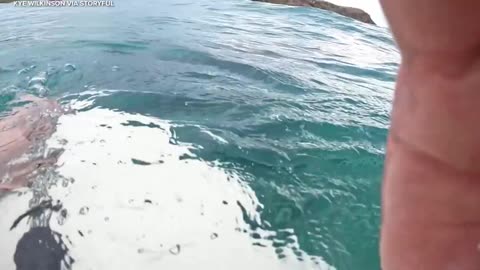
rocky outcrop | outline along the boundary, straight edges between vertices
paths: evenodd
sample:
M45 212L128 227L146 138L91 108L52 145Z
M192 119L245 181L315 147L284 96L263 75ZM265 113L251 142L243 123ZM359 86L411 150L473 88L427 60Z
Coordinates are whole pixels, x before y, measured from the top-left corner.
M305 0L254 0L252 1L264 2L294 6L305 6L319 8L325 10L331 11L344 16L349 17L362 22L376 25L371 18L369 14L362 10L357 8L340 6L325 1Z

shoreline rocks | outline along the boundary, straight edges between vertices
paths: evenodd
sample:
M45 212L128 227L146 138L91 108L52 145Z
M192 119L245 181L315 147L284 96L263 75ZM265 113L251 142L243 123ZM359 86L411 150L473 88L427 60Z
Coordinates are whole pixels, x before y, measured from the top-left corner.
M376 25L368 13L358 8L340 6L332 3L321 0L316 1L314 0L251 0L258 2L264 2L276 4L280 4L294 6L299 6L312 7L321 9L331 11L344 16L349 17L355 20L370 24Z

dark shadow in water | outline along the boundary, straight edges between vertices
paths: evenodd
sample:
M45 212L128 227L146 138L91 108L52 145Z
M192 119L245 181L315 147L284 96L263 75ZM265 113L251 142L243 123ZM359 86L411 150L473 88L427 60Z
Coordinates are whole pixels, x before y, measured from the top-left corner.
M62 240L62 236L58 233L53 231L48 227L35 227L23 235L17 244L17 246L14 257L14 261L16 265L16 270L51 270L70 269L74 261L68 254L68 249Z
M16 270L53 270L70 269L75 260L68 255L68 249L62 239L62 235L52 230L48 225L48 221L51 215L51 211L58 211L63 207L58 203L54 206L51 201L45 201L32 208L17 218L11 228L13 229L26 217L31 217L38 220L38 224L42 224L41 226L33 227L21 237L17 244L16 250L14 256L14 261L16 266Z

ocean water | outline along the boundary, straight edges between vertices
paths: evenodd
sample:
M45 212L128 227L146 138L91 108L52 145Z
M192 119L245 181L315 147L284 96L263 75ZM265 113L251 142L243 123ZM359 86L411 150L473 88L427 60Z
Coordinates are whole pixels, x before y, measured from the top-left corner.
M9 113L9 102L26 93L54 99L77 111L60 117L57 130L47 144L50 149L61 148L63 152L56 166L35 179L33 186L16 194L0 197L0 254L0 269L15 269L14 254L21 236L31 228L48 227L63 237L73 269L300 269L379 270L378 235L380 219L380 185L394 81L400 58L388 29L361 23L321 10L273 5L242 0L153 0L137 1L115 0L115 8L24 8L0 5L0 112L5 118ZM14 230L9 229L16 217L47 197L62 202L63 211L29 217Z

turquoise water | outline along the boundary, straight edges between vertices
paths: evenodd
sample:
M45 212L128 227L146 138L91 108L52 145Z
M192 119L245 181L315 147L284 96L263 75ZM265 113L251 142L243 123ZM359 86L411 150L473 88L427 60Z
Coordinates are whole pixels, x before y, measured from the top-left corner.
M379 269L378 244L380 185L392 92L398 60L398 53L387 29L360 23L328 12L304 8L278 6L241 0L203 0L127 1L117 0L115 8L17 8L5 5L0 8L0 47L0 110L15 96L25 92L66 100L88 98L91 102L83 111L99 108L162 119L173 123L171 144L193 144L192 153L183 158L201 160L242 176L242 181L252 189L260 204L256 210L262 222L246 214L242 217L252 230L259 228L278 233L273 244L277 260L285 260L282 248L288 246L292 234L296 237L301 254L319 257L338 270L357 269ZM103 94L95 94L105 90L116 90ZM304 260L299 254L294 260ZM251 233L253 239L261 236Z

